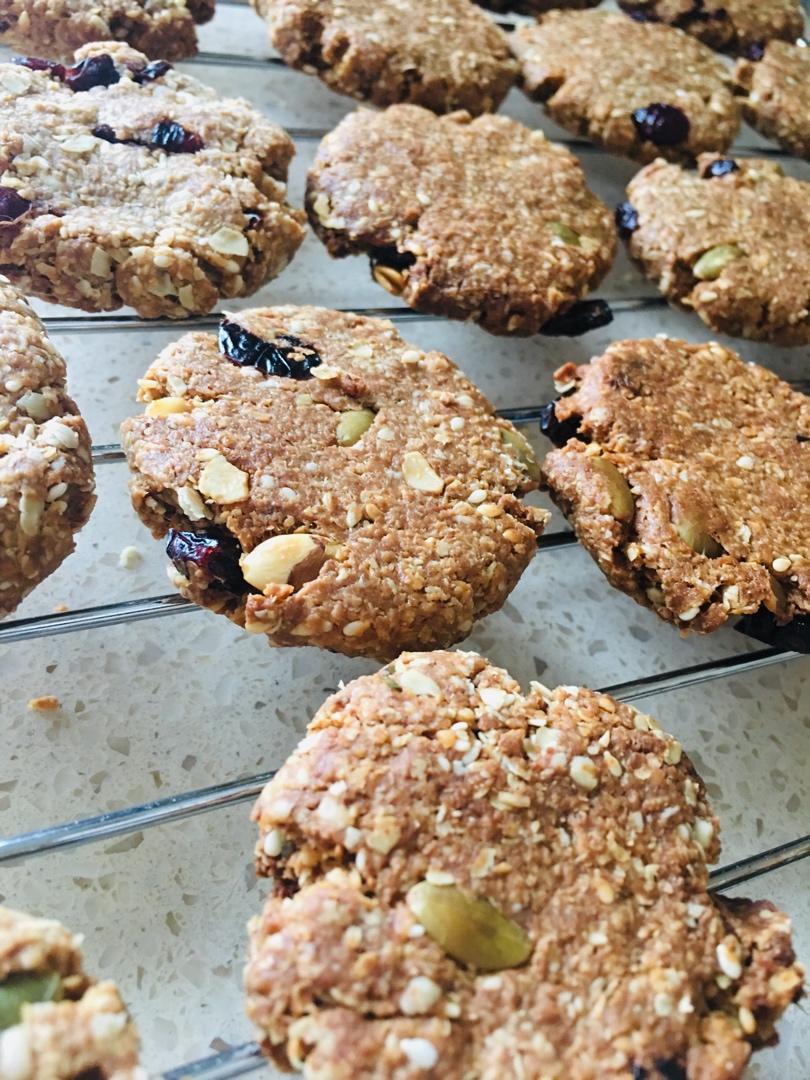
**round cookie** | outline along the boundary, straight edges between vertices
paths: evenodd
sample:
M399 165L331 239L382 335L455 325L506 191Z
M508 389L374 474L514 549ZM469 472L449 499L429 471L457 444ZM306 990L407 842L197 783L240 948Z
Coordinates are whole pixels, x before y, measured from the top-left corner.
M741 1077L752 1050L774 1040L774 1023L790 1001L800 998L803 972L791 949L789 919L767 902L714 897L708 891L708 866L719 854L717 827L703 784L677 742L647 716L600 693L564 685L552 691L534 682L526 696L508 674L472 653L407 654L377 674L357 679L328 700L312 720L306 737L261 795L253 812L260 829L256 866L273 880L264 912L251 923L246 985L249 1014L260 1030L263 1048L284 1068L299 1068L308 1080L535 1077L550 1080L627 1080L631 1077Z
M90 311L107 311L128 303L143 317L182 317L211 310L220 298L250 294L285 267L303 239L303 215L285 204L287 170L294 148L288 136L242 99L222 99L195 79L119 43L104 42L79 49L74 68L29 58L0 66L0 263L8 277L37 297Z
M743 113L747 122L765 137L775 141L789 152L810 160L810 47L772 40L767 46L759 62L743 59L738 61L735 71L735 81L742 98Z
M0 1076L5 1080L76 1080L103 1076L109 1080L147 1080L147 1071L138 1065L140 1039L113 982L94 983L83 971L80 952L81 936L72 934L57 922L0 906Z
M647 162L659 155L670 160L691 160L704 150L725 150L733 142L739 127L740 109L732 93L730 76L722 62L710 49L676 29L659 24L635 22L618 13L601 11L552 12L533 25L524 25L511 35L511 45L522 66L522 86L529 96L544 103L550 118L578 135L584 135L609 151Z
M515 497L536 487L539 470L528 443L509 423L494 416L491 405L445 356L408 346L389 323L309 306L241 311L224 322L218 335L191 333L164 351L140 384L140 398L148 403L145 414L123 424L124 443L133 472L132 495L136 510L157 537L171 531L168 549L182 594L280 645L318 645L344 654L391 658L405 647L444 647L466 636L476 619L500 607L531 559L548 515Z
M503 116L485 116L472 120L463 112L442 118L415 106L393 106L381 114L363 110L349 115L322 141L308 177L306 201L311 223L331 254L338 257L360 252L369 253L375 280L417 310L475 322L495 334L531 335L586 294L607 273L615 252L615 230L606 207L588 188L580 164L567 149L547 141L543 135Z
M43 326L20 292L0 275L0 618L10 614L33 588L56 569L75 547L75 535L87 521L95 501L89 433L74 401L65 392L65 362L50 341Z
M214 14L214 0L151 0L147 3L134 3L124 0L4 0L0 22L0 43L28 53L66 60L81 46L94 41L122 40L153 58L175 61L189 57L197 52L196 24L208 22Z
M715 343L701 345L665 338L613 343L603 355L582 366L567 364L554 375L567 392L555 402L544 427L559 448L546 455L542 474L553 498L574 525L578 537L613 585L677 626L706 633L736 616L765 610L779 626L810 617L810 399L765 370Z
M779 164L763 159L738 159L701 155L696 173L659 160L643 168L627 186L629 204L622 204L616 214L630 254L669 300L694 310L710 328L726 334L783 345L802 345L810 342L810 183L784 176Z
M698 38L715 49L740 55L759 55L765 42L776 39L795 41L803 33L805 21L800 0L699 0L618 0L620 7L635 19L645 21L660 21L677 27Z
M408 101L442 113L464 108L473 115L496 109L514 82L516 69L504 34L470 0L422 0L416 12L409 0L288 0L250 0L258 13L268 21L271 42L289 66L317 75L333 90L382 106Z

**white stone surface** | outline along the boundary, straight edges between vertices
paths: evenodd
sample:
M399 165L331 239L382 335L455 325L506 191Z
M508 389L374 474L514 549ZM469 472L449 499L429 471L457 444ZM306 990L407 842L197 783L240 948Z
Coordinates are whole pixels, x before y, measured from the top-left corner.
M194 611L151 622L1 647L0 833L4 836L267 770L282 763L327 692L376 665L320 653L314 649L274 650L209 612ZM0 871L0 900L57 917L84 934L89 965L118 979L140 1025L148 1067L158 1071L208 1053L213 1041L242 1042L252 1034L242 1012L240 985L245 922L259 907L263 890L250 866L254 836L246 804L109 843L43 857ZM807 788L810 661L800 660L761 672L657 697L645 705L679 738L707 780L723 825L725 862L810 832ZM729 629L706 639L680 639L674 630L611 589L582 549L540 552L503 610L480 625L466 643L520 678L599 686L757 648ZM501 407L543 402L552 396L551 372L564 360L584 360L615 338L664 332L697 341L708 337L698 319L658 307L641 313L618 313L613 326L579 340L504 340L473 327L420 318L402 325L410 341L446 351ZM161 543L153 541L129 507L122 464L98 469L99 504L74 556L19 609L18 618L169 592ZM97 443L116 442L118 422L134 409L135 382L157 351L183 330L57 335L68 361L71 384ZM192 72L225 92L245 94L268 115L292 127L327 128L354 106L311 78L273 66L263 70L197 64ZM290 269L253 299L236 304L304 302L343 307L390 306L395 303L370 280L365 259L332 262L311 235ZM758 1057L750 1074L760 1080L800 1080L810 1074L808 1013L795 1008L781 1026L782 1043ZM810 907L807 863L753 881L744 893L774 899L794 915L798 952L810 962ZM252 12L225 4L202 34L204 50L267 56L263 26ZM634 165L588 150L581 155L593 186L611 203L619 201ZM807 349L780 350L738 342L739 351L793 379L810 375ZM609 298L655 294L622 255L600 294ZM561 133L515 91L504 111L556 136ZM305 171L317 143L302 138L291 180L291 198L300 205ZM63 703L58 713L31 713L29 698L52 693ZM134 545L144 557L129 568L119 565L121 550ZM744 129L741 142L754 145L758 137ZM810 168L793 162L790 169L810 177ZM38 304L48 315L72 313Z

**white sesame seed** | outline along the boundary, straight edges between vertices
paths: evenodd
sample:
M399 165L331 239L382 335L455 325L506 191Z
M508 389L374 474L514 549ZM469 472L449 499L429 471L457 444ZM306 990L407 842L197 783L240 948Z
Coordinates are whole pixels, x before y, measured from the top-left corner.
M733 950L725 941L717 945L716 952L717 960L722 972L729 978L733 980L739 979L742 973L742 966L735 947Z
M425 976L416 976L408 982L400 998L400 1008L405 1015L416 1015L428 1012L439 999L442 992L440 986L431 979Z
M791 568L791 559L785 556L779 556L772 561L772 569L777 573L787 573Z
M400 1042L400 1047L412 1066L422 1069L430 1069L436 1066L439 1059L438 1052L433 1044L424 1038L402 1038Z
M426 881L434 885L451 885L455 883L455 878L453 874L446 871L440 870L429 869L425 876Z
M736 464L741 468L749 471L753 469L755 465L754 459L749 455L742 455L737 459Z

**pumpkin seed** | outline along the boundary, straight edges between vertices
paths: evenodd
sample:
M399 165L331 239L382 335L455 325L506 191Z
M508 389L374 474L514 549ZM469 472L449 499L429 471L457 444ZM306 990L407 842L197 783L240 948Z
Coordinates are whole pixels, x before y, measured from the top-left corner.
M714 280L718 278L726 266L744 254L742 249L735 244L721 244L706 251L693 266L693 275L700 280Z
M11 974L0 985L0 1031L13 1026L19 1022L23 1004L56 1001L61 999L63 986L61 976L53 972L24 972Z
M699 520L692 518L687 518L675 523L676 531L683 541L697 553L710 558L716 558L723 554L724 549L706 530L703 524Z
M635 501L627 481L614 464L604 457L593 457L589 459L592 467L601 474L607 484L609 491L609 512L616 519L622 521L630 521L634 515Z
M516 430L502 429L501 434L502 441L515 452L516 457L525 468L529 476L534 480L540 480L540 467L534 455L533 449L526 438Z
M569 226L561 222L553 221L547 224L548 230L556 237L563 241L564 243L576 246L580 246L580 234Z
M371 410L365 409L345 411L338 423L336 431L336 438L339 445L344 446L351 446L358 442L374 421L375 415Z

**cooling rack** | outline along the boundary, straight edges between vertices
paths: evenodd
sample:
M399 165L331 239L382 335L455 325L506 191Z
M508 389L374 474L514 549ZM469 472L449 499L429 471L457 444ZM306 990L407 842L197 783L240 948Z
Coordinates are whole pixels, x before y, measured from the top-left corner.
M731 708L750 721L756 710L744 703L752 699L767 712L768 700L778 699L782 708L777 716L791 731L780 750L797 761L778 773L769 757L766 785L788 774L788 812L783 818L769 810L755 844L746 836L748 847L711 874L712 889L732 889L767 874L771 891L775 873L810 857L810 822L801 808L790 810L801 787L804 750L800 722L792 726L786 700L795 698L800 710L802 680L810 665L797 652L761 646L729 630L700 642L681 642L674 632L612 591L575 542L572 532L557 518L538 544L541 552L527 572L529 591L522 583L502 613L487 620L463 646L475 649L516 673L541 674L541 656L547 656L552 676L561 683L572 669L580 682L595 685L627 702L656 698L658 707L696 711ZM332 265L312 238L279 282L237 306L266 302L312 302L392 319L402 331L448 353L530 438L536 435L540 407L553 395L550 373L563 359L583 359L598 352L610 339L664 331L699 340L709 337L696 320L670 310L621 259L600 293L609 300L615 319L611 326L575 341L536 339L532 342L495 341L476 328L457 326L395 306L379 306L380 290L365 281L363 260ZM36 883L39 867L53 867L56 852L64 852L59 864L78 858L73 871L51 870L46 890L70 879L85 889L94 848L107 873L126 875L135 864L137 837L160 838L160 852L171 851L168 826L210 818L210 838L231 807L243 807L258 794L285 755L277 752L270 768L244 768L245 756L221 754L221 778L215 784L182 784L175 768L169 794L153 799L125 797L128 790L143 792L141 777L128 775L122 792L104 799L104 812L68 814L55 787L49 799L46 784L32 819L37 827L4 829L0 845L0 885L10 901L25 907L27 895L18 887L9 890L9 882ZM90 660L110 655L112 636L119 631L141 651L154 641L163 650L187 633L225 641L235 655L232 665L235 675L260 655L255 640L243 649L230 625L177 596L154 588L160 577L150 575L151 586L119 598L97 587L90 603L71 603L69 611L46 610L46 599L61 596L54 583L44 583L16 617L0 624L0 671L36 668L41 654L51 660L37 676L49 671L63 654ZM225 92L244 94L289 131L299 150L298 180L317 142L353 104L333 96L314 80L288 71L279 58L266 55L261 24L238 2L222 0L215 23L202 29L203 51L189 63L194 74ZM125 315L87 316L39 305L49 330L68 357L70 389L86 413L94 436L102 429L85 406L105 380L99 371L75 357L86 352L105 362L111 353L126 359L126 389L116 419L132 412L134 381L160 347L188 329L210 329L218 324L218 313L177 324ZM164 1080L223 1080L258 1070L263 1064L256 1044L232 1038L223 1046L219 1016L209 1019L208 1033L214 1055L180 1054L188 1063L161 1067ZM614 200L635 167L609 158L583 141L566 137L547 123L538 109L513 94L503 111L547 132L582 156L592 184L605 198ZM355 662L309 657L298 669L275 649L262 654L269 679L286 680L293 691L305 681L311 666L314 685L297 718L296 735L338 679L360 673ZM126 470L119 444L97 439L93 451L102 498L73 558L78 563L103 544L93 532L109 522L117 507L104 506L107 487L124 488ZM799 386L806 386L806 355L754 349L736 341L745 356L773 366ZM577 616L570 626L546 606L529 611L545 578L552 579L551 592L558 596L566 591ZM163 701L158 743L179 754L181 737L175 746L172 724L184 715L183 705ZM734 153L774 155L791 167L801 168L748 132ZM110 696L120 708L133 672L125 664L111 674ZM87 924L115 925L119 906L108 902L88 909ZM105 965L105 973L120 980L143 1028L145 1011L127 985L133 979L119 966ZM762 727L745 733L752 743L751 760L757 760L774 736L761 717ZM594 624L605 619L617 639L604 658L594 647L602 640ZM747 812L745 788L731 795L732 814L719 808L721 823ZM697 719L690 734L676 733L694 758L704 750ZM804 1076L800 1047L779 1071L790 1080ZM516 651L528 632L534 667L502 641L501 634L513 637ZM252 846L252 836L237 854L233 877L241 876ZM235 957L241 957L244 919L231 919L228 924L237 943ZM579 665L566 666L571 648L593 649ZM533 350L544 354L537 370L527 374L525 365ZM263 726L249 728L245 743L267 737ZM35 788L42 781L33 765L22 781ZM139 527L133 523L130 534L139 545L151 547ZM0 810L9 787L0 771ZM245 908L258 912L261 901L254 892ZM619 682L614 675L628 673L637 662L641 671ZM43 734L34 732L25 746L33 751ZM229 1029L247 1035L247 1022L234 1022ZM55 578L63 581L72 568L69 559ZM93 802L85 791L78 805L92 810ZM754 782L742 773L734 776L737 786ZM211 676L201 669L190 677L204 681ZM723 763L723 749L718 743L714 764ZM126 646L117 645L116 659L126 658ZM63 918L62 910L52 903L48 912ZM159 677L170 677L166 667L156 667ZM228 46L228 52L205 48L209 45ZM696 688L712 697L689 696ZM106 725L98 720L93 730L98 734ZM151 564L159 566L162 560L156 552ZM93 937L89 934L86 949L93 950ZM103 692L106 675L97 677ZM783 905L795 910L796 900Z

